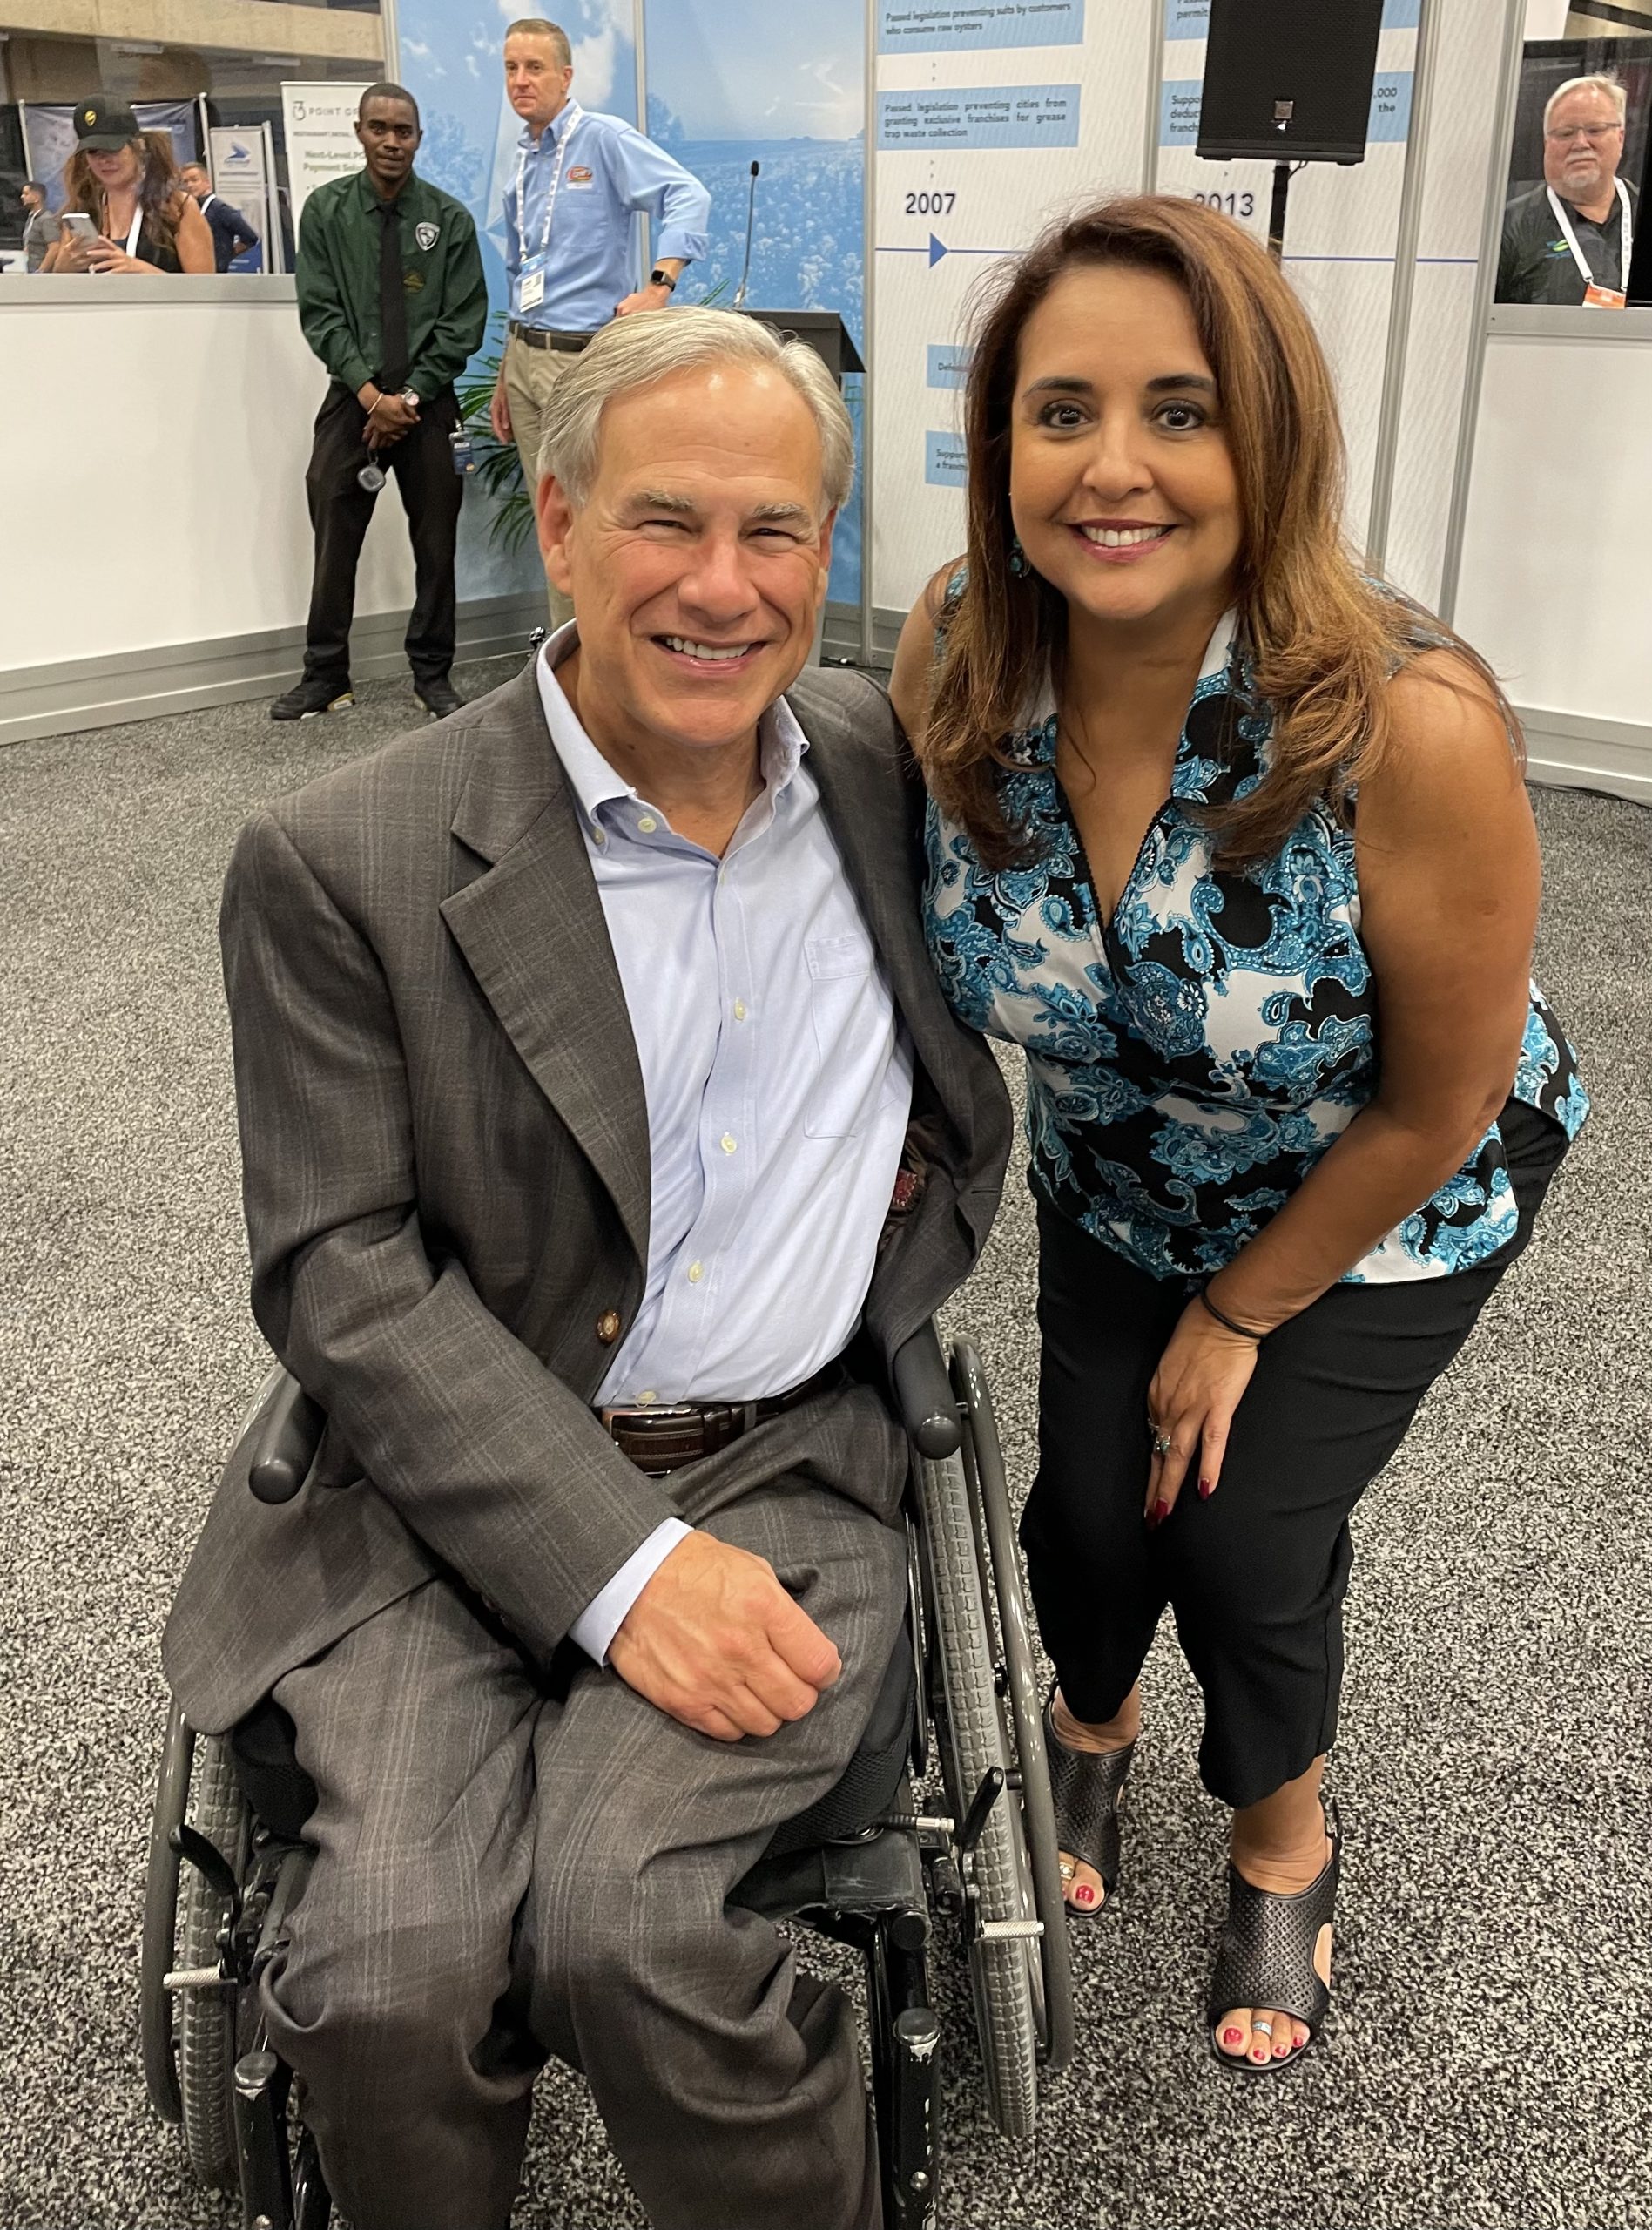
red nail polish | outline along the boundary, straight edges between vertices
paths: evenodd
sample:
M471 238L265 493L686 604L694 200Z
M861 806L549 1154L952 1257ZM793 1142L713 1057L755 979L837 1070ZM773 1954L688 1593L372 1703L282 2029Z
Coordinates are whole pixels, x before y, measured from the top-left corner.
M1252 2049L1251 2058L1257 2064L1265 2064L1270 2055L1265 2048L1258 2046Z
M1243 2031L1237 2028L1231 2027L1224 2031L1224 2043L1231 2045L1243 2043Z
M1075 1890L1075 1902L1081 1904L1089 1905L1094 1902L1094 1891L1087 1885L1080 1885Z
M1216 1481L1202 1478L1198 1481L1197 1490L1200 1498L1207 1500L1211 1497L1216 1490Z

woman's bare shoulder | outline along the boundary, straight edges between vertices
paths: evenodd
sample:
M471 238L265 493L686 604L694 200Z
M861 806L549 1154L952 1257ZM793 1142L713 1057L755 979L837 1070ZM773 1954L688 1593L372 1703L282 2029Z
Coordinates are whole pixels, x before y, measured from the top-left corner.
M914 601L900 632L890 681L890 697L915 751L921 753L936 652L935 639L950 588L963 562L955 558L936 571Z

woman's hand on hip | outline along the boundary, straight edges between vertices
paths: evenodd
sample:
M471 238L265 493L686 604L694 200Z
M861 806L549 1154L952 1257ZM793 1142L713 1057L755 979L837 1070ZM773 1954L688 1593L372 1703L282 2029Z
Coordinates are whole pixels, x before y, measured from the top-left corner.
M1201 1497L1207 1498L1217 1486L1232 1419L1257 1366L1257 1342L1227 1329L1196 1298L1188 1303L1162 1355L1148 1392L1149 1429L1153 1439L1145 1513L1148 1524L1156 1526L1170 1516L1184 1485L1192 1478Z

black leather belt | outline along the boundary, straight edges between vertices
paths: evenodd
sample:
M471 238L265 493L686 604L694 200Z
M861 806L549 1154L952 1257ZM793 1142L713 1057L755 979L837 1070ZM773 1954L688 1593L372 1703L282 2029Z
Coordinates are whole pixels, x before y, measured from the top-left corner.
M513 319L508 322L509 334L533 348L554 350L562 353L579 353L588 346L593 335L530 328Z
M742 1403L662 1403L598 1409L595 1414L623 1453L644 1473L656 1477L699 1460L732 1443L753 1427L838 1387L846 1377L842 1363L835 1360L797 1387L783 1394Z

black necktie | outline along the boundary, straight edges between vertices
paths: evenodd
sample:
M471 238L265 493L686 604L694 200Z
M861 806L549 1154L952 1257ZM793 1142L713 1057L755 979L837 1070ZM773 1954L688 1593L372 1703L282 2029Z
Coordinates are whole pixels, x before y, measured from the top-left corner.
M400 391L406 377L408 347L403 267L400 241L397 202L381 200L377 212L382 225L380 261L380 300L381 355L377 382L382 391L391 394Z

